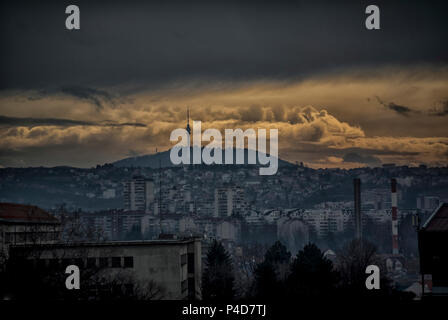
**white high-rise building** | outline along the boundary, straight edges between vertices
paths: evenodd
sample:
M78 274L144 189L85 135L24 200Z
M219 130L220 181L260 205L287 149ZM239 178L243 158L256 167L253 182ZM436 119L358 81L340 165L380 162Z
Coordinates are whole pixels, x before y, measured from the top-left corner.
M134 176L133 178L125 182L124 187L124 209L128 211L141 211L150 212L152 208L151 207L154 202L154 183L152 179L146 179L141 176Z
M244 214L246 207L245 197L243 188L234 186L217 188L216 187L215 192L214 217L226 217L230 216L234 214Z
M327 235L330 233L334 233L341 232L347 229L348 226L353 215L347 210L339 209L335 210L315 209L310 209L302 212L297 215L298 218L303 220L306 224L312 227L318 237L322 237Z

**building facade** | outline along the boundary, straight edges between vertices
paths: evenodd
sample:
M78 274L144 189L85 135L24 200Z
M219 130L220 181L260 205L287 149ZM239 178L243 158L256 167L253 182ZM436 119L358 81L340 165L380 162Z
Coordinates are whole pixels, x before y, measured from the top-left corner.
M42 244L47 243L52 243L59 240L60 236L60 221L47 212L36 206L8 203L0 203L0 259L8 257L9 250L9 246L21 244L26 245Z
M195 299L201 299L201 241L196 238L177 240L162 240L82 243L65 243L45 244L32 246L16 245L11 247L11 255L18 261L30 267L41 266L50 271L52 266L59 266L55 272L63 270L69 265L75 265L79 268L81 281L80 290L89 290L90 298L95 299L95 290L101 290L105 283L98 279L124 279L123 285L130 291L138 287L143 298L152 292L157 291L157 295L151 296L152 299L174 300ZM85 275L93 269L97 270L98 281L94 282L95 285L83 286L83 274ZM54 278L59 277L56 273Z
M234 214L244 214L247 208L246 205L244 190L243 188L235 186L228 186L215 189L214 204L214 217L228 217Z
M152 179L147 179L141 176L134 176L131 180L125 181L123 194L124 198L124 209L128 211L140 211L149 212L154 209L152 207L154 204L154 183Z
M420 269L423 280L430 292L424 292L424 296L448 296L448 252L447 248L448 238L448 203L441 203L433 212L418 232L418 242L420 261Z

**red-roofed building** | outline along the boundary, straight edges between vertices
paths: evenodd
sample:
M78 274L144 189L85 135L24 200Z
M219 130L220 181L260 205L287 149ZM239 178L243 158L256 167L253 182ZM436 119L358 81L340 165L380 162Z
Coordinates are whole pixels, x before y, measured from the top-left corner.
M443 295L448 296L448 203L441 203L424 224L420 230L418 235L420 259L420 266L421 272L431 292L425 292L425 295L433 295L431 296Z
M47 212L36 206L8 203L0 203L0 259L8 256L9 245L16 244L30 245L35 244L51 243L59 239L60 233L60 221Z

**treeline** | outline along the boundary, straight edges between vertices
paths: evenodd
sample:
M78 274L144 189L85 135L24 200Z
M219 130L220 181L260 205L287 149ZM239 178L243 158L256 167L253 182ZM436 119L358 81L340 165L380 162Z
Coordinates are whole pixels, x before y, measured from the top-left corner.
M207 254L202 281L202 294L203 300L210 301L252 300L272 302L294 300L298 298L305 299L361 299L368 298L410 300L415 296L411 293L396 291L390 281L385 275L380 273L380 290L368 290L365 284L367 276L366 267L373 264L380 266L380 270L386 270L377 259L375 246L369 242L354 240L347 243L331 261L314 243L309 243L293 257L287 249L281 242L277 241L266 251L263 261L255 265L252 271L252 277L250 285L243 291L237 289L234 266L230 256L220 242L214 241Z

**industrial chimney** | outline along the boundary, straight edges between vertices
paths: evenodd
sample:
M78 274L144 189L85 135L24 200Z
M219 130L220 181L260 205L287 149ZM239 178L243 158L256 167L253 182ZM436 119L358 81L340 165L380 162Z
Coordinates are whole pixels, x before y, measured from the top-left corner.
M354 201L355 223L355 238L361 240L362 238L362 226L361 205L361 181L358 177L353 180L354 186Z
M396 179L391 179L391 195L392 217L392 254L399 254L398 241L398 222L397 201L397 184Z

